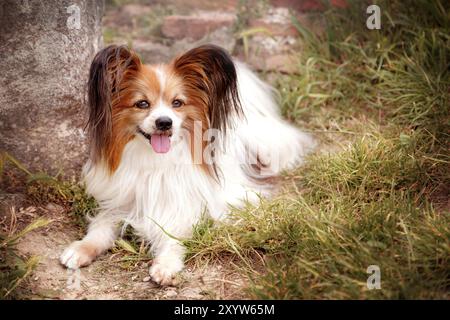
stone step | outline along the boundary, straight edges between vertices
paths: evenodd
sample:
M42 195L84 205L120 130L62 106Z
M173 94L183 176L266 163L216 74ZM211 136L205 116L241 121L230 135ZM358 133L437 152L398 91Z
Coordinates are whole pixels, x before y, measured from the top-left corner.
M204 37L209 33L223 27L231 28L237 19L236 14L213 11L205 11L203 12L199 12L194 15L173 15L165 17L161 29L163 35L168 38L177 40L184 39L189 39L198 40Z

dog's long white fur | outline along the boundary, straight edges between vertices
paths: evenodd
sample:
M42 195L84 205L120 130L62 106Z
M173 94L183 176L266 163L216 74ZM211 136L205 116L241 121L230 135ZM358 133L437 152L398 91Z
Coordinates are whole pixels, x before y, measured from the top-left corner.
M118 225L122 221L130 225L143 237L150 242L155 261L149 272L155 281L165 283L176 273L183 268L184 247L174 238L182 239L190 236L194 225L198 223L203 213L208 213L213 219L221 219L227 216L229 205L240 206L246 201L257 203L260 195L270 195L271 186L255 182L243 169L243 156L251 150L259 155L260 160L268 162L269 171L275 174L282 170L292 168L300 164L303 157L315 146L310 136L301 132L282 119L273 97L272 88L263 82L242 63L235 62L238 76L238 86L244 117L234 117L232 128L223 136L225 149L216 155L218 168L223 181L219 183L198 166L193 165L189 147L185 142L175 143L167 154L157 154L152 151L147 140L138 135L125 146L119 166L113 174L109 175L107 168L100 163L94 165L88 161L84 169L84 178L87 188L87 192L95 197L99 204L99 212L90 223L88 232L83 240L73 243L61 256L61 262L72 269L89 262L82 249L83 244L88 243L99 253L111 247L119 232Z

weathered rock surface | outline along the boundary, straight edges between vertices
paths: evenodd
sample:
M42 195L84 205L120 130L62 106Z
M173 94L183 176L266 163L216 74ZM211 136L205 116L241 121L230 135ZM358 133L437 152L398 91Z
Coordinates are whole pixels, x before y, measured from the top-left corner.
M86 116L83 108L85 87L90 63L101 42L101 19L103 12L103 1L75 0L25 1L5 0L0 3L0 135L0 149L10 153L24 163L27 167L54 172L60 168L68 175L77 173L86 155L85 138L83 132Z
M179 40L180 39L188 38L198 40L202 38L211 32L223 27L226 27L230 28L234 23L236 19L235 14L215 12L208 12L206 13L200 13L196 15L183 16L181 15L175 15L166 17L161 28L162 34L166 37Z
M170 5L175 8L181 12L188 12L194 9L200 8L204 10L234 10L238 5L240 0L222 0L218 1L204 0L157 0L154 2L159 2Z
M139 55L145 64L156 64L168 62L172 57L173 59L171 48L168 46L148 40L142 39L137 39L132 42L132 47Z
M322 11L326 8L322 1L318 0L270 0L270 3L275 7L283 7L290 8L297 11L301 12L314 11ZM346 0L330 0L330 5L340 8L347 8L348 4Z

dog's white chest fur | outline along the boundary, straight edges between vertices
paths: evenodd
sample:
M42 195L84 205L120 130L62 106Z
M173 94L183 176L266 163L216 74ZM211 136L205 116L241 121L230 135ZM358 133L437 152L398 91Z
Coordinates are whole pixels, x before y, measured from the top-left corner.
M113 175L109 176L103 168L86 166L85 179L87 186L87 191L97 199L103 212L122 216L126 223L130 224L141 234L155 246L163 234L161 228L177 238L189 236L190 227L199 221L201 214L210 211L223 213L223 207L218 207L215 199L220 191L216 182L198 165L193 165L189 151L184 143L178 143L168 154L154 154L146 140L137 137L126 145L122 156L121 163Z

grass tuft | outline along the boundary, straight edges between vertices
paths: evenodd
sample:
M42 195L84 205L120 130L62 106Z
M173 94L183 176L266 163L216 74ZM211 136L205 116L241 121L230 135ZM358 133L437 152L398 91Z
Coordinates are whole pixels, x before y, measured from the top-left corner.
M86 216L94 214L97 208L97 204L94 198L86 194L84 186L74 179L69 180L65 179L59 174L51 176L43 172L33 173L11 155L5 152L0 155L0 176L6 165L11 165L11 170L16 169L25 176L19 179L24 180L26 188L25 192L31 202L37 205L43 205L48 203L52 203L60 205L65 209L79 226L84 227L86 223Z
M50 221L46 219L39 218L20 231L16 231L12 230L8 233L0 232L0 299L11 299L16 297L16 291L18 287L33 271L39 262L39 259L36 255L28 258L23 257L17 253L16 246L19 239L33 230L47 225Z

